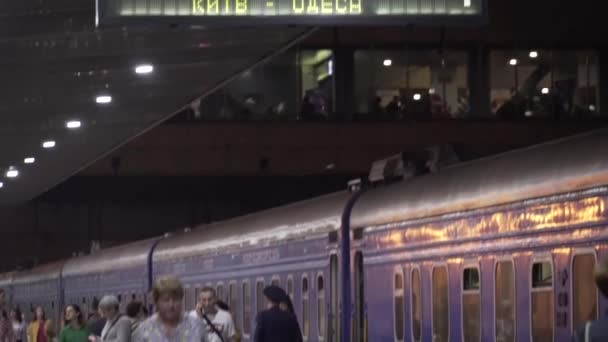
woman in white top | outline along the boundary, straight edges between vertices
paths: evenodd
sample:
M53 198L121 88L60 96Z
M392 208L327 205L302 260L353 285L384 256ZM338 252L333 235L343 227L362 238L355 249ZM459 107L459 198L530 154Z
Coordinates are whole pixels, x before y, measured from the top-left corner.
M17 308L10 311L10 317L13 329L16 342L27 342L27 327L23 320L23 316L20 310Z

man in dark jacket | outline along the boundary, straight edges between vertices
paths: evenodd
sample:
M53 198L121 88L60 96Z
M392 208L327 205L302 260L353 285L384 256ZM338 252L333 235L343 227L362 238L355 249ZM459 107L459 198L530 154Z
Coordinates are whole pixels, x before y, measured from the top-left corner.
M296 317L290 312L282 310L279 306L281 302L287 295L284 290L277 286L271 285L264 288L264 294L268 302L268 309L263 311L258 314L256 327L253 342L297 342L302 340Z
M578 329L573 337L573 341L580 342L595 342L608 341L608 316L592 322L588 322L585 326ZM606 259L597 265L595 271L595 281L599 291L603 296L608 298L608 259Z

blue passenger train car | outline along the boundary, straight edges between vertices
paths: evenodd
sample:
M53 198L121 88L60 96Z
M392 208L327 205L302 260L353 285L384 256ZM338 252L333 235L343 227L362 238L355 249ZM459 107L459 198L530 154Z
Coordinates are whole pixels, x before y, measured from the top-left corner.
M184 309L193 309L198 292L204 286L216 287L219 297L229 304L244 341L251 341L256 313L266 306L261 292L265 285L278 284L292 296L306 342L449 341L568 341L574 329L589 320L608 316L608 302L599 296L591 277L598 258L608 258L608 156L608 129L599 131L444 169L437 173L352 193L341 192L222 222L205 225L183 234L138 242L32 270L0 275L0 286L5 289L7 300L23 309L42 303L56 309L74 301L87 308L94 298L110 292L119 296L123 304L133 299L148 301L145 295L154 279L164 275L177 275L185 285Z

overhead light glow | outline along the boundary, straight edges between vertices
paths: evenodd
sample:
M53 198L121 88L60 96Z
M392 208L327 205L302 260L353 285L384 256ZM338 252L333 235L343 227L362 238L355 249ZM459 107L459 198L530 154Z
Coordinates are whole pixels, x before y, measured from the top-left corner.
M56 142L52 140L47 140L49 141L44 141L42 145L43 148L48 149L52 148L56 146Z
M594 111L596 111L596 106L592 104L590 105L589 106L589 110L593 112Z
M112 102L112 97L108 95L101 95L96 97L96 103L101 104L107 104Z
M69 129L76 129L81 127L81 122L77 120L73 120L66 122L66 127Z
M526 117L530 117L533 116L533 112L530 110L526 110L524 114L525 114Z
M4 185L1 181L0 184L0 189L3 188Z
M518 64L518 60L514 58L512 58L511 60L510 58L509 64L512 66L516 66Z
M537 51L530 51L529 53L529 57L534 59L538 57L538 55L539 55Z
M436 94L434 93L436 92L435 88L430 88L428 92L430 95Z
M387 67L392 65L392 60L390 59L386 59L383 61L383 65Z
M19 171L15 169L11 169L6 172L6 177L9 178L15 178L19 176Z
M148 74L153 72L154 70L154 69L153 65L149 64L143 64L136 66L135 71L138 74Z
M473 5L472 4L471 0L464 0L464 4L463 4L465 8L469 8Z
M35 158L33 157L28 157L24 159L24 163L27 164L31 164L35 163Z
M416 101L420 101L422 97L421 94L417 93L413 95L413 100Z
M544 87L541 89L541 93L543 94L547 94L549 93L549 89L548 87Z

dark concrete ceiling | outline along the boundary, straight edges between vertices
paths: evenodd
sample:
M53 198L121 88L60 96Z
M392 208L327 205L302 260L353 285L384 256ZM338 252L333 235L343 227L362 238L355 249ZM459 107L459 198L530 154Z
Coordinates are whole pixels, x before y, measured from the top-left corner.
M31 199L61 182L110 151L161 122L199 97L204 96L240 73L267 59L307 35L307 29L281 27L180 30L162 29L137 29L117 27L102 29L95 29L94 0L20 0L0 2L0 167L1 173L0 205L18 204ZM154 65L154 72L146 75L136 74L134 68L143 62ZM112 103L98 105L95 98L100 95L111 95ZM66 128L67 120L80 120L82 128L71 130ZM55 149L43 149L41 143L47 139L56 141ZM5 173L12 167L20 172L17 178L9 179ZM35 164L24 164L25 157L35 157Z

